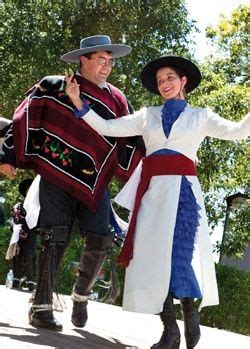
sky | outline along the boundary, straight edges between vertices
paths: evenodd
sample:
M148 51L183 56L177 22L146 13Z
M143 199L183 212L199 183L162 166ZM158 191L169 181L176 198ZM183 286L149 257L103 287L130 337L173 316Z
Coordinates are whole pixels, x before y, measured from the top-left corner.
M205 56L212 53L212 49L207 40L205 36L205 28L210 25L217 25L220 19L220 14L230 16L231 12L235 9L242 4L250 6L250 0L186 0L186 5L190 15L190 18L197 21L196 25L202 32L194 36L194 40L196 43L196 49L195 58L202 62Z

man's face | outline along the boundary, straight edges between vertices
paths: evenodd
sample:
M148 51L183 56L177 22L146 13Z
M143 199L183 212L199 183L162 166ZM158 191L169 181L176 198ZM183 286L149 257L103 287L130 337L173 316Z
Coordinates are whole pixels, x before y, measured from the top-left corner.
M80 59L82 63L81 70L81 74L88 80L97 85L106 82L107 79L111 72L112 66L112 54L105 51L100 51L92 54L90 58L85 57L85 56L80 57Z

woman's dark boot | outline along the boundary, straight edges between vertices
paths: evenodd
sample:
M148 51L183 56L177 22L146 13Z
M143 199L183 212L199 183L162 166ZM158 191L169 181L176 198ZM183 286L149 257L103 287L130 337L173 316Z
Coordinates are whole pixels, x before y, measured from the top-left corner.
M32 306L29 312L29 323L34 327L47 329L55 331L62 331L62 326L53 315L52 302L53 304L53 290L55 292L56 276L64 250L67 245L70 229L68 226L57 226L50 229L51 230L42 231L41 246L38 263L37 282L36 292L35 293Z
M160 317L162 321L164 328L160 341L152 346L151 349L179 349L180 343L180 332L176 320L172 297L168 295L163 306L163 310L160 314Z
M107 236L103 236L91 233L86 233L86 240L84 249L82 253L79 265L79 273L76 280L71 298L72 298L73 302L73 308L71 320L75 327L85 327L88 317L87 310L87 300L89 295L96 280L98 274L102 266L104 260L107 255L112 244L113 238L113 233Z
M180 300L182 313L184 322L184 330L186 342L186 345L187 349L192 349L195 347L199 340L201 335L200 331L199 322L199 316L197 310L195 309L194 300L191 298L181 298Z

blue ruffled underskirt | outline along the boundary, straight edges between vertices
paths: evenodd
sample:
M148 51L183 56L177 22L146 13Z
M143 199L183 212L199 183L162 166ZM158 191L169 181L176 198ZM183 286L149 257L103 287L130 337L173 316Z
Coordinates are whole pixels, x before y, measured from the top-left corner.
M192 266L191 264L193 256L194 246L196 235L199 224L199 213L200 207L197 203L191 187L192 187L192 183L189 182L185 176L182 176L176 222L174 231L172 253L171 277L169 290L172 296L177 299L185 297L196 298L202 298L201 292ZM165 154L169 155L174 154L179 154L178 152L166 149L162 149L150 155L161 154Z

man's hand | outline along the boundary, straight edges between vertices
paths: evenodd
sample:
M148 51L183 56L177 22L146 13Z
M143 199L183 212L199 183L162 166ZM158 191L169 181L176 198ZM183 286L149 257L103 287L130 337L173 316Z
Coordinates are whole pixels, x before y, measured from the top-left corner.
M70 75L66 75L65 79L66 83L66 87L65 91L70 98L73 103L78 110L82 109L83 105L83 103L81 99L80 98L80 90L79 85L74 77L74 75L72 74Z
M16 171L15 167L11 166L13 165L7 164L0 164L0 174L2 174L6 176L11 179L15 177L16 175Z

